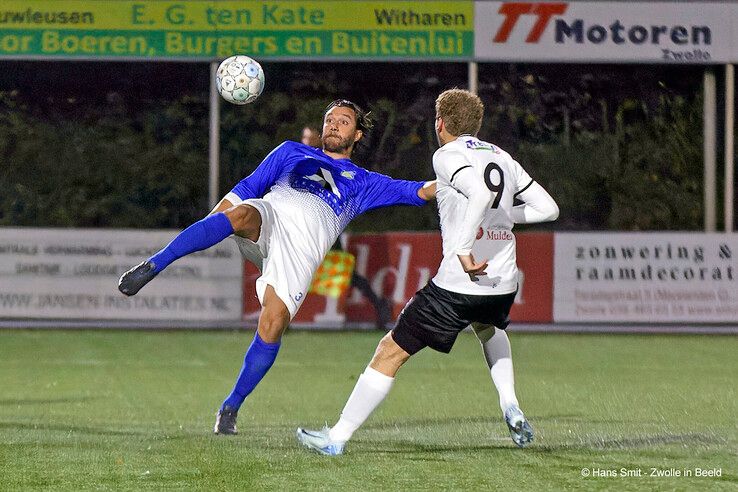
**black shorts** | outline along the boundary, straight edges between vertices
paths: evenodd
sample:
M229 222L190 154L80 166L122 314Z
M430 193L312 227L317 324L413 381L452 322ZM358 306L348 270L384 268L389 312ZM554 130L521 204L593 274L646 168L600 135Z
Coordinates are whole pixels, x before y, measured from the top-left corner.
M493 325L504 330L509 324L509 313L514 301L516 293L489 296L460 294L440 288L430 281L424 288L417 292L404 308L392 333L393 340L408 353L412 355L427 346L442 353L450 352L458 334L473 322Z

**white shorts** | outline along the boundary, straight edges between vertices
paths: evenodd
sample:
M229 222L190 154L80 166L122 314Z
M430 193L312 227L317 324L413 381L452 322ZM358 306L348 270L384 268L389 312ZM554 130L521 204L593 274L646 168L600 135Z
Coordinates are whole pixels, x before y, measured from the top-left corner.
M233 236L244 258L254 264L261 271L261 275L256 281L256 292L262 306L267 285L271 285L280 299L284 302L290 313L290 320L294 317L305 298L312 281L315 268L311 264L311 260L305 257L305 253L297 250L290 238L289 232L278 218L271 204L263 199L248 199L237 204L247 204L253 207L260 213L262 221L261 229L258 241L254 242L239 236Z

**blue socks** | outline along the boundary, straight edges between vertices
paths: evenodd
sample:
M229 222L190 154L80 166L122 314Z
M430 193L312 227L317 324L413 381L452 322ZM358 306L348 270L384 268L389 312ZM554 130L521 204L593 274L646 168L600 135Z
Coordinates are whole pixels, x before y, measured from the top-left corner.
M206 249L222 241L233 233L233 227L224 213L220 212L209 216L191 225L180 233L163 249L148 259L155 264L155 273L159 273L177 259L194 252Z
M271 343L264 342L260 337L257 331L253 340L245 356L243 365L235 385L231 393L222 404L221 410L226 406L232 407L233 409L238 410L247 396L249 395L267 373L273 364L277 356L281 342Z

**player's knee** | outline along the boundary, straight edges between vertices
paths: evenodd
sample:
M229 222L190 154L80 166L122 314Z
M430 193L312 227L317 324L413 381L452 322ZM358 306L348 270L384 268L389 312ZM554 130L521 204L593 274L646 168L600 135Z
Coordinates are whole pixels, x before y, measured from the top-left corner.
M383 362L389 362L401 365L408 358L408 354L396 343L392 337L391 332L389 332L383 337L378 346L375 355L375 360Z
M380 342L369 365L372 368L387 376L394 377L401 366L406 362L410 355L401 348L397 344L392 338L389 332Z
M258 328L259 333L262 339L269 343L273 343L279 341L289 323L289 314L286 310L265 308L263 309L259 319Z
M491 339L495 334L495 327L492 325L487 325L479 323L473 323L472 328L477 337L481 343L485 343Z
M258 327L259 335L262 340L267 343L276 343L280 341L284 331L284 327L279 325L262 325Z
M236 234L243 236L254 241L258 240L258 236L261 228L261 214L253 207L246 204L239 204L225 211L225 215L229 220Z

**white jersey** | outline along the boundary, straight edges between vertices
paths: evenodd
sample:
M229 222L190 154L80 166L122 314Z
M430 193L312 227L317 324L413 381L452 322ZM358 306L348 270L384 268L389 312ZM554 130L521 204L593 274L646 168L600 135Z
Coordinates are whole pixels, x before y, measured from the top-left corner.
M465 135L442 146L433 156L433 165L437 178L437 197L443 243L443 259L433 282L443 289L463 294L478 295L500 295L515 292L518 286L518 268L516 262L516 240L512 231L514 224L513 199L533 184L532 178L509 154L498 147L471 136ZM464 271L457 255L471 253L477 262L488 258L487 275L478 276L474 281Z

